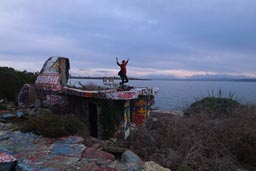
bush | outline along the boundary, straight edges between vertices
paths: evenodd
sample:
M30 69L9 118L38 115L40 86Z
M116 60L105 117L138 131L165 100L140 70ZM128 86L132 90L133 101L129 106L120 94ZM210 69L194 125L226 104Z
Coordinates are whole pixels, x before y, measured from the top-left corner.
M12 68L6 67L0 67L0 83L1 81L0 88L0 98L2 98L13 101L15 100L17 96L19 91L25 83L30 83L28 84L34 83L37 75L36 73L32 73L24 71L23 72L17 71Z
M207 171L228 170L232 171L241 168L245 168L249 170L256 170L256 156L256 106L241 106L233 110L232 114L225 117L213 118L207 113L203 113L200 115L192 115L189 117L171 116L159 118L157 122L147 121L147 129L140 129L131 139L131 145L138 154L146 160L152 160L175 171ZM155 143L148 144L141 140L148 134L155 138ZM210 113L214 113L214 111L209 111Z
M236 108L240 106L240 104L235 100L227 98L219 97L208 97L204 98L191 104L189 108L184 111L184 115L190 116L191 115L206 114L210 115L215 118L218 117L224 117L231 114Z
M78 135L83 137L86 138L89 136L87 128L85 124L77 118L73 116L66 116L50 114L46 114L48 115L42 115L29 119L23 126L22 131L27 132L34 132L35 134L42 135L46 137L55 138L65 136L74 135Z

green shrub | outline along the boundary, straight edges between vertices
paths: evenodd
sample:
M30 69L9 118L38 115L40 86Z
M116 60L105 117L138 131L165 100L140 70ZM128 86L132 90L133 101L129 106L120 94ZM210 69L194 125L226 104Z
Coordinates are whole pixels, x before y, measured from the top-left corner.
M48 115L42 115L29 119L23 126L22 131L27 132L33 132L39 135L44 135L42 136L53 138L71 135L78 135L84 137L88 137L88 129L86 125L79 119L73 116L66 116L50 114L46 114Z
M34 83L37 75L36 73L32 73L24 71L23 72L17 71L12 68L6 67L0 67L0 98L4 98L5 99L14 101L16 98L20 89L22 88L23 84L27 83L31 84Z
M227 115L232 113L234 110L235 109L240 106L239 102L238 102L235 100L229 98L215 97L207 97L205 98L204 98L191 104L189 108L185 110L184 114L188 116L193 115L202 114L211 114L207 116L214 117L223 117Z

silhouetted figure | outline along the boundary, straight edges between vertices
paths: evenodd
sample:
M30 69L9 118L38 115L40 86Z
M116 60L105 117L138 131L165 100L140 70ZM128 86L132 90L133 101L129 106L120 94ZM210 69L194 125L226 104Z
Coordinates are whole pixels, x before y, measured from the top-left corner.
M120 65L120 72L119 70L118 74L120 77L122 81L121 83L120 81L120 85L123 86L125 82L126 83L128 82L128 78L126 74L127 73L126 66L128 64L129 58L126 60L122 60L122 61L121 65L118 61L118 57L116 57L116 62L119 67Z

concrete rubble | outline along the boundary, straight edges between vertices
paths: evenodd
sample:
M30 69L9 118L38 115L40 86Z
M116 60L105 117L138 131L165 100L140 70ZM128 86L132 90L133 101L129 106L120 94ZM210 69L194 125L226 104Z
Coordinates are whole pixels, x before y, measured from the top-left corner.
M25 133L18 131L13 131L14 124L0 122L1 127L0 132L0 171L14 171L12 170L21 171L56 171L63 170L70 171L68 170L81 171L120 171L124 170L137 171L143 170L144 171L158 171L158 169L163 167L156 164L148 163L141 160L136 154L129 150L127 150L121 155L121 159L118 159L114 154L100 150L104 148L97 149L92 147L87 147L83 144L85 139L77 136L61 137L63 138L52 139L36 135L32 133ZM99 140L103 146L117 140L106 140L108 141ZM167 171L164 167L162 171ZM123 151L126 148L122 148Z

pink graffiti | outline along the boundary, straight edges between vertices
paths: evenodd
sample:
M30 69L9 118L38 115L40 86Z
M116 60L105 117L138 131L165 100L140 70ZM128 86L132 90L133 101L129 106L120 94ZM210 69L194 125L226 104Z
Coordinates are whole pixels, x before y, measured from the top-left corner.
M17 158L15 158L12 156L3 152L0 152L0 163L9 162L17 160L15 159Z
M57 84L59 79L59 75L40 75L37 77L36 84Z
M123 99L130 99L134 97L135 96L137 95L133 92L121 92L123 93L118 93L117 96L118 98Z

